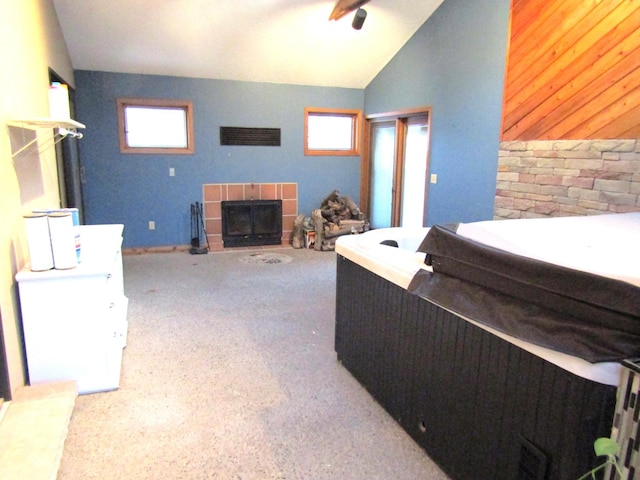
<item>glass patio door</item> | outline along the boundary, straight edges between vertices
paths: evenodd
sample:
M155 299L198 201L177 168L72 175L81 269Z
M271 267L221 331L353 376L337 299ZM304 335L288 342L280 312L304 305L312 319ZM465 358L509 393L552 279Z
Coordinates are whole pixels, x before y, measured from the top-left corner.
M371 187L370 208L370 223L372 228L382 228L392 226L392 212L394 189L394 178L396 131L395 122L374 123L371 128L371 174L370 183Z
M400 227L420 227L425 226L426 212L427 166L429 139L428 118L409 118L404 126L406 130L402 173L401 210Z
M369 154L363 173L368 175L368 205L369 217L372 228L382 228L395 226L410 227L420 227L426 225L426 212L428 164L430 131L429 124L430 120L429 112L422 111L418 113L404 116L400 115L393 119L385 118L368 120L370 144Z

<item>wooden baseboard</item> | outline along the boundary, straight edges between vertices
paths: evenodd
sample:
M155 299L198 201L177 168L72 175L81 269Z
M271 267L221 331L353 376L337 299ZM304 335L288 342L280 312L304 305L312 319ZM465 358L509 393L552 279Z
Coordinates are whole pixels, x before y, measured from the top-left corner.
M123 248L122 251L123 255L136 255L150 253L164 253L185 252L189 252L190 246L188 245L179 245L175 246L167 246L149 247L145 247Z
M187 245L178 245L174 246L141 247L123 248L122 251L123 255L136 255L152 253L164 253L189 252L191 246ZM291 248L291 242L283 240L281 244L275 245L256 246L250 247L242 246L236 247L224 248L222 244L210 244L209 249L209 253L238 250L258 250L280 248Z

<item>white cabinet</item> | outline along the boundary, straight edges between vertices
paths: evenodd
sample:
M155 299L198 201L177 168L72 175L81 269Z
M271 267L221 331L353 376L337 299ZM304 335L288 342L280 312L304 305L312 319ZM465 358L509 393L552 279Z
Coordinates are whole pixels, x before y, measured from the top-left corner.
M28 265L15 276L18 283L28 370L30 384L62 380L77 380L80 394L117 389L119 385L123 349L126 343L128 300L124 293L121 246L123 225L80 226L81 263L75 268L67 270L51 270L43 272L31 272Z

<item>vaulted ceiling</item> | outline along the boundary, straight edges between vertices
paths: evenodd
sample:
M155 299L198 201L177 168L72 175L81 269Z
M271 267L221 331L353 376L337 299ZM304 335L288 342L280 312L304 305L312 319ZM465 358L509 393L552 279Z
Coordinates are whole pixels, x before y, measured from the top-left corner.
M74 69L294 84L359 88L364 88L389 61L444 0L370 0L364 7L368 14L361 30L351 28L353 13L335 21L328 21L335 2L331 0L108 0L53 0L72 61Z

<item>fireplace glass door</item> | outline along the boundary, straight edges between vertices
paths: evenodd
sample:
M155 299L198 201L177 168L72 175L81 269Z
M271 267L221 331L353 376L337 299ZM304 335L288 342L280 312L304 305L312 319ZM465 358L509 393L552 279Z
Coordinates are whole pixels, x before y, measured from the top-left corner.
M244 201L222 201L222 236L224 247L271 245L280 245L282 235L282 200L248 200Z

